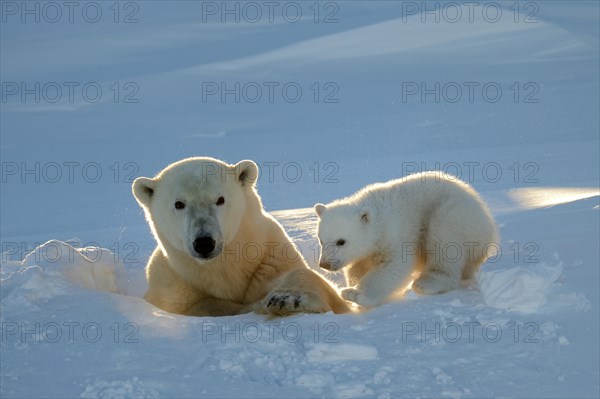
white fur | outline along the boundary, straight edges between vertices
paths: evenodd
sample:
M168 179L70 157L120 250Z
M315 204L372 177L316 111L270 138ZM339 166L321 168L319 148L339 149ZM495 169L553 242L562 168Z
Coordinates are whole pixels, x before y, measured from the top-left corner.
M486 205L472 187L456 178L440 172L424 172L384 183L369 185L350 197L336 201L328 205L316 204L315 211L319 217L318 234L322 246L320 266L333 271L345 268L347 284L352 286L342 291L342 297L366 307L379 306L395 292L405 290L414 278L413 289L420 294L437 294L458 288L462 279L470 279L477 272L479 265L495 252L499 238L496 225ZM345 240L344 244L339 246L340 240Z
M169 312L198 316L239 314L251 311L281 315L299 312L348 312L348 306L329 283L308 268L304 260L278 222L263 210L255 185L258 175L258 166L248 159L231 166L214 158L187 158L170 165L153 178L140 177L133 182L133 192L144 211L158 245L147 265L148 290L145 295L147 301ZM209 238L211 248L197 244L197 240ZM179 209L175 206L179 201L183 206Z

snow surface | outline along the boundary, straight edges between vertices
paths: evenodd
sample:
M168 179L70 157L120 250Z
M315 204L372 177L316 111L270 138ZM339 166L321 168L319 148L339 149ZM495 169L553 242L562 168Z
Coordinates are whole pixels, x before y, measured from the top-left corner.
M264 16L257 24L203 15L202 2L120 2L119 24L113 21L113 2L99 3L104 15L98 23L87 23L76 10L73 21L52 23L13 16L2 1L1 42L1 182L0 389L1 397L492 397L600 397L599 220L599 4L594 1L522 2L516 15L513 2L501 2L503 18L491 24L476 7L471 21L466 3L462 3L462 17L456 24L405 8L422 2L366 1L321 2L319 23L312 18L311 2L297 2L305 17L293 24L276 12L272 23ZM255 314L218 318L197 318L168 314L144 302L144 266L155 243L129 188L134 177L152 175L173 161L192 155L209 155L230 162L253 158L263 169L258 186L265 205L281 222L314 268L318 251L312 205L351 194L364 185L427 169L443 169L471 182L490 204L502 234L501 254L483 266L476 282L446 295L422 297L409 291L406 297L359 315L305 315L269 320ZM278 88L272 103L265 97L255 103L212 95L203 102L203 83L236 83L296 83L304 92L298 103L286 101ZM66 92L57 102L48 101L52 84L37 103L33 95L7 95L7 83L98 83L104 93L97 102L87 101L77 89L71 102ZM406 97L403 87L438 83L449 90L435 103L434 95ZM490 82L502 88L502 98L492 103L479 89ZM465 89L459 101L450 101L454 82ZM463 83L478 83L471 102ZM136 103L123 102L134 87ZM138 23L121 23L132 11ZM322 23L331 12L338 22ZM120 90L117 102L114 97L114 82ZM328 276L342 284L340 274ZM317 81L319 100L313 98Z

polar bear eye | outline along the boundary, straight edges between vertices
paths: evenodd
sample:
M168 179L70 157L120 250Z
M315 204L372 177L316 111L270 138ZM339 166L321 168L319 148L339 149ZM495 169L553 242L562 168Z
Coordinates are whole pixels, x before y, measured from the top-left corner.
M219 206L223 205L225 202L225 200L223 196L222 196L218 198L216 202L216 205Z
M185 204L181 201L176 201L175 204L175 208L179 210L180 210L185 208Z
M340 239L336 241L336 246L343 246L345 244L345 240L344 239Z

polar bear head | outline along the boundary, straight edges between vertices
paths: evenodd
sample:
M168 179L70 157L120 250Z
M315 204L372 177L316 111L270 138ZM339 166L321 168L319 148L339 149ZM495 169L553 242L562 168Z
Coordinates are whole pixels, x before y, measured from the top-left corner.
M249 204L261 204L255 186L258 175L258 167L253 161L245 160L233 165L211 158L195 157L176 162L163 170L154 178L139 177L135 180L132 188L134 196L145 211L146 217L159 244L167 252L173 248L188 255L202 263L221 255L224 246L235 238Z
M319 218L317 234L321 245L321 254L319 262L320 267L332 271L339 270L368 256L372 253L375 245L376 237L372 230L371 213L369 209L360 205L340 203L330 205L316 204L314 210Z

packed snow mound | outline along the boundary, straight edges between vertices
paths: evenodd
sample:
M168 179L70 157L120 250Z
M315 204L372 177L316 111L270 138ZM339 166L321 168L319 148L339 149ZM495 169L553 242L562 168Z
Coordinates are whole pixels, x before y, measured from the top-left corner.
M551 287L560 276L563 270L562 263L553 265L545 263L539 263L506 269L490 271L480 271L477 278L484 301L489 306L500 309L519 311L525 313L532 313L539 309L546 301L547 295Z
M37 247L21 261L9 261L3 255L0 271L2 285L1 296L1 301L17 301L24 305L34 305L43 303L55 296L72 294L74 288L115 293L120 293L124 291L125 271L123 263L108 249L96 247L75 248L67 243L56 240L51 240Z

